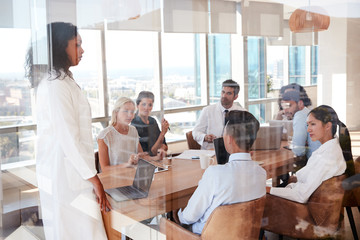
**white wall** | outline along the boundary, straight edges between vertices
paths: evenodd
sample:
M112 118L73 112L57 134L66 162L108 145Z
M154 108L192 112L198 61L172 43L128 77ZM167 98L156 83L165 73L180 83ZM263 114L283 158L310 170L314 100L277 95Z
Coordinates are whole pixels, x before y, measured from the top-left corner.
M347 97L346 101L347 103L346 107L347 115L347 119L346 123L350 129L355 130L360 130L360 19L353 19L347 19L347 66Z

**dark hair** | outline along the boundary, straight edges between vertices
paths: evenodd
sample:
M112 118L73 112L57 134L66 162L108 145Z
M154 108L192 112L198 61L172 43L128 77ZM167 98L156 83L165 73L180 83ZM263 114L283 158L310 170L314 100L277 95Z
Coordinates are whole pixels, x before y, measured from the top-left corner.
M284 94L286 90L295 90L299 91L300 95L300 101L301 99L306 107L313 105L312 104L311 100L308 96L305 89L300 85L296 83L291 83L291 84L284 86L280 89L278 102L279 108L281 111L282 109L281 102L283 94Z
M142 99L147 98L152 99L153 103L154 101L154 94L152 92L148 91L141 91L138 95L137 99L136 100L136 105L139 105Z
M332 137L336 135L337 127L339 127L339 142L342 149L344 158L347 164L347 168L346 172L349 176L354 174L354 165L352 153L351 148L351 140L349 132L345 124L340 121L337 114L332 107L326 105L322 105L313 109L309 112L309 116L311 113L313 117L318 120L325 124L331 121L332 125Z
M54 70L57 74L56 78L60 78L61 74L60 70L64 70L67 75L72 75L68 70L71 64L70 60L66 51L68 45L68 41L75 38L78 34L76 26L70 23L60 22L54 22L47 25L47 35L48 57L48 65L47 70L49 71ZM37 65L33 64L33 50L30 45L26 58L26 67L25 65L26 72L26 76L30 81L32 87L36 87L38 83L36 80L35 75L37 70Z
M239 91L240 91L240 87L238 83L231 79L227 79L229 80L225 80L222 84L222 87L229 87L234 88L234 96L238 95Z
M246 111L234 110L227 113L227 117L228 121L225 128L226 134L232 136L235 140L236 143L239 147L248 151L252 148L251 147L256 139L257 133L259 129L260 125L257 119L250 113Z

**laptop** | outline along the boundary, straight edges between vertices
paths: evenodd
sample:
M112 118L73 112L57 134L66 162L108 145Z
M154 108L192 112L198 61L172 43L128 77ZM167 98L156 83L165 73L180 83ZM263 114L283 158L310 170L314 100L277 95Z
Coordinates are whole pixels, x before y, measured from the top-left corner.
M221 137L214 139L214 141L215 153L218 165L219 164L226 164L228 162L230 154L226 151L224 143L223 137Z
M283 140L287 141L288 140L288 136L292 136L293 134L293 121L289 120L270 120L269 123L270 126L283 126L283 130L282 139Z
M131 186L127 186L109 189L104 190L116 201L122 201L134 199L146 198L148 195L153 178L156 167L152 164L142 159L139 159L133 183Z
M283 127L281 126L261 126L257 134L257 137L252 147L252 150L275 150L280 148L281 144L281 140L283 131Z

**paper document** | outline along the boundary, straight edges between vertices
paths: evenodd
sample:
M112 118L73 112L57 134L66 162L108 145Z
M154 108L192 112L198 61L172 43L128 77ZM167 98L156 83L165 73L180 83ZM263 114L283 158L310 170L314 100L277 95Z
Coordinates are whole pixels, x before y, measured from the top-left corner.
M200 156L204 154L209 156L212 157L215 155L215 150L185 150L184 152L174 158L184 159L197 160L201 159L200 158Z

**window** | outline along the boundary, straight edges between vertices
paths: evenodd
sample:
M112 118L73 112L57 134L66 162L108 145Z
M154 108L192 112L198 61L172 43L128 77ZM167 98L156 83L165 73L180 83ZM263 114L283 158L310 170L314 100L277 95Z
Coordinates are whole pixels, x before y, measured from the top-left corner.
M164 33L162 39L162 59L163 81L164 110L169 109L193 106L202 104L201 97L201 81L198 80L201 76L199 64L200 59L198 59L200 56L196 47L200 45L200 38L194 34L172 33Z
M128 97L135 100L139 92L145 90L153 92L156 97L154 103L154 110L160 110L159 87L158 64L159 60L158 56L157 39L158 35L156 32L128 31L108 31L106 34L106 50L107 78L109 101L109 112L110 116L114 104L119 97Z
M318 46L311 46L311 85L315 85L317 84L318 66Z
M248 96L249 100L254 99L264 98L265 96L266 83L265 72L265 48L264 39L259 37L248 37L247 51L248 59ZM264 105L260 104L252 105L249 104L249 110L259 121L263 118L262 123L265 118L265 109Z
M200 111L187 111L185 112L173 113L169 114L165 114L165 119L169 121L170 125L170 129L166 135L166 139L168 143L172 141L177 140L180 138L184 138L186 132L191 131L194 127L198 118ZM160 120L160 118L157 119Z
M219 101L222 88L222 82L226 80L231 78L231 43L229 34L214 34L208 36L208 50L209 72L209 85L210 99L210 103L218 102Z
M104 117L104 104L103 87L102 76L103 72L102 63L101 44L100 31L96 30L88 30L80 29L79 32L82 38L82 46L84 50L83 57L79 65L70 69L74 76L74 78L81 88L86 94L91 107L92 117Z
M305 46L290 46L289 49L289 83L297 83L300 85L304 85L306 84L305 79L305 70L306 66L305 61L306 63L305 56Z
M0 43L0 53L1 51L0 62L1 66L0 73L0 126L4 126L33 123L33 111L32 98L29 81L25 77L25 71L24 66L26 53L30 43L30 29L5 29L1 28L0 31L1 36Z

